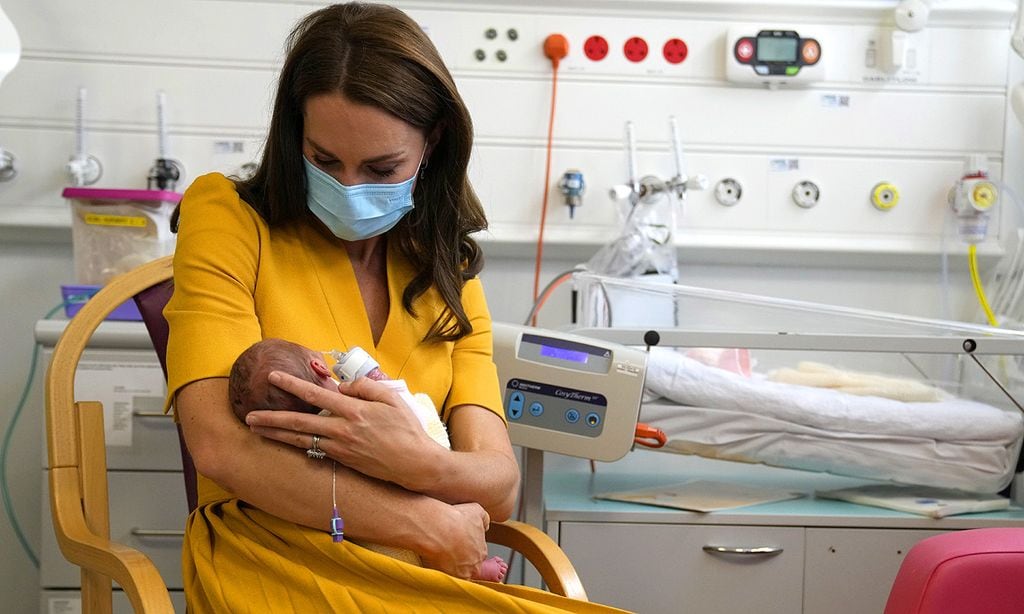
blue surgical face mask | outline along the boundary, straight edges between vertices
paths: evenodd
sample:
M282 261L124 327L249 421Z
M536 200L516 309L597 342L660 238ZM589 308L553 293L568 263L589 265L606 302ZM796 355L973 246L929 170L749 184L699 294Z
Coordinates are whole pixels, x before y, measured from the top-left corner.
M404 182L392 184L362 184L351 186L344 185L303 157L307 181L307 206L337 237L349 241L362 240L383 234L392 228L414 207L413 190L416 174Z

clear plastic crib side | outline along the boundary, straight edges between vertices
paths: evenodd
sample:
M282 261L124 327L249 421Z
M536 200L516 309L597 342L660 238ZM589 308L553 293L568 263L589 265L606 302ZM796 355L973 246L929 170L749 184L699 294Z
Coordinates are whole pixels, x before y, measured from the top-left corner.
M1017 469L1024 423L1024 333L978 325L672 284L578 273L574 279L578 295L575 333L653 349L649 363L647 390L650 400L641 411L641 419L669 432L669 448L676 452L915 484L934 482L957 488L993 492L1008 485Z

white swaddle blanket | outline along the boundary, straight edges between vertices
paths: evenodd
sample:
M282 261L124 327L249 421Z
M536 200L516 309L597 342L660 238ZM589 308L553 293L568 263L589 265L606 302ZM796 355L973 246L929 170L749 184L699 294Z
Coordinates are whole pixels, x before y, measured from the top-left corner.
M646 383L648 391L680 404L715 410L707 412L647 403L641 413L641 420L665 430L675 451L879 479L922 483L982 491L1000 490L1010 479L1024 429L1022 414L963 399L912 403L746 377L705 365L669 348L651 348Z

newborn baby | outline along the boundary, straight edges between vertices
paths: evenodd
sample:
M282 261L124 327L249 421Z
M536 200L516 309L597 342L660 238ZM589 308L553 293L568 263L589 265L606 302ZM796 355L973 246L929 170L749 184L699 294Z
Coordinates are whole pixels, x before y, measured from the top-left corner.
M282 339L270 338L256 343L243 352L233 364L229 379L229 402L236 416L244 423L246 414L254 410L286 410L320 414L321 409L307 403L300 398L270 384L267 379L270 372L281 371L313 383L334 392L338 391L338 381L333 378L322 354L306 347ZM440 445L451 448L446 430L429 396L424 394L411 394L404 380L392 380L382 372L376 362L362 348L354 348L347 353L332 351L332 356L338 361L333 370L341 380L348 381L363 377L376 380L397 392L407 408L414 413L429 436ZM499 557L491 557L483 562L480 573L475 579L502 582L508 565ZM420 557L412 551L383 545L359 543L363 547L421 567Z

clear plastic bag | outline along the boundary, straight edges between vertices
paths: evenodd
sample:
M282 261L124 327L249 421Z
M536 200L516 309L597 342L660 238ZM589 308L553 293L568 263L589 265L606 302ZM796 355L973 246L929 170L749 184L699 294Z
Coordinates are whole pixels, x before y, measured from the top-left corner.
M674 280L678 279L678 264L674 241L677 213L677 199L670 193L662 193L649 202L642 198L634 203L628 199L620 208L623 221L622 231L616 239L602 247L586 264L586 268L593 273L614 277L633 277L648 274L659 274L668 275Z

